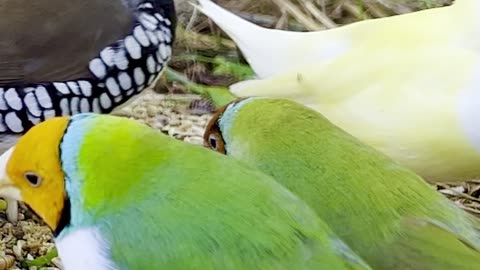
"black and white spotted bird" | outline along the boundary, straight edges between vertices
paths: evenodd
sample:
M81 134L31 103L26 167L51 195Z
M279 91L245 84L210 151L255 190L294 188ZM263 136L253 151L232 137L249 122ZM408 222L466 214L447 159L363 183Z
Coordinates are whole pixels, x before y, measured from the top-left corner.
M1 0L0 8L0 153L11 147L21 135L34 125L50 117L87 112L108 113L117 108L149 86L161 72L171 57L176 21L175 10L173 0ZM9 220L15 219L16 209L9 208Z

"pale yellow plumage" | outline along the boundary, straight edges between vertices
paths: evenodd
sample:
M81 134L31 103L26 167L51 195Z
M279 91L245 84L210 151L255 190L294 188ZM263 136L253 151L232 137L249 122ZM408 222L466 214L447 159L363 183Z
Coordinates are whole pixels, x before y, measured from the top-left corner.
M430 181L450 181L465 180L480 176L480 20L476 19L480 11L480 0L459 0L452 6L387 18L366 21L327 31L283 35L281 31L267 30L257 27L244 32L238 31L241 27L238 22L234 28L209 1L201 0L204 12L212 18L234 39L261 80L244 82L231 88L234 93L241 96L264 96L292 98L319 111L340 127L413 169ZM267 36L265 32L271 32L270 41L264 50L256 50L256 36ZM331 46L329 59L317 57L326 47ZM282 44L284 51L280 52L276 44ZM268 50L269 44L277 49ZM288 43L276 41L288 40Z

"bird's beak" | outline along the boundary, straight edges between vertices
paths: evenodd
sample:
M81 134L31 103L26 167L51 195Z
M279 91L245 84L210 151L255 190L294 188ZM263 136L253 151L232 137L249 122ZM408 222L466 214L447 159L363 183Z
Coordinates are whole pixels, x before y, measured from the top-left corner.
M6 199L7 204L6 215L7 213L7 218L10 222L15 223L17 222L18 212L18 202L21 198L20 197L20 191L12 185L12 183L7 175L7 165L11 155L13 153L14 147L12 147L0 156L0 196Z
M1 155L0 158L0 197L1 197L14 200L21 200L20 192L19 191L12 183L7 174L7 167L8 161L9 161L14 149L14 147L12 147Z

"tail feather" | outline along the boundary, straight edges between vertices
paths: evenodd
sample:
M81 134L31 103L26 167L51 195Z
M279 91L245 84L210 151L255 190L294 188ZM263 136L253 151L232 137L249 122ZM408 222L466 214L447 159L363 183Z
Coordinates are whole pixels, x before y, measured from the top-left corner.
M266 60L264 57L268 57L268 54L263 54L267 44L265 38L268 30L249 22L217 5L210 0L198 0L199 6L197 6L199 10L214 21L236 44L240 49L251 66L259 76L265 76L269 75L268 68L265 64ZM259 47L259 44L264 45Z
M264 78L285 73L299 66L327 60L338 56L344 53L349 47L348 43L341 38L337 38L336 32L329 31L315 32L295 32L264 28L247 21L215 4L210 0L198 0L199 6L199 10L214 21L235 42L258 77Z

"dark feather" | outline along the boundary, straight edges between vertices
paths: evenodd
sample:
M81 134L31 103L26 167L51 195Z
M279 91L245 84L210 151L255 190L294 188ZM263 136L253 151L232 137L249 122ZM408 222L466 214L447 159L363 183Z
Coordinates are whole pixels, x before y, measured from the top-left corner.
M90 76L86 63L98 55L99 50L125 36L132 28L134 21L133 13L122 1L86 0L2 0L0 4L0 34L0 84L21 82L36 83L48 81L63 81Z

